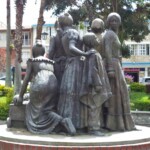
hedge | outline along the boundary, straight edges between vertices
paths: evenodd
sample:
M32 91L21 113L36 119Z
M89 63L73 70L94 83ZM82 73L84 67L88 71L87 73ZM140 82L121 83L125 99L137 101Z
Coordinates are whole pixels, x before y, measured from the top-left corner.
M150 100L141 100L134 102L134 104L133 109L143 111L150 111Z
M131 91L140 92L145 92L146 90L146 86L142 84L137 82L134 82L130 84L130 87Z
M14 89L10 87L6 87L2 85L0 85L0 120L6 120L8 116L9 112L9 106L12 101L13 97L14 90L12 90ZM3 98L7 97L6 98L6 99Z

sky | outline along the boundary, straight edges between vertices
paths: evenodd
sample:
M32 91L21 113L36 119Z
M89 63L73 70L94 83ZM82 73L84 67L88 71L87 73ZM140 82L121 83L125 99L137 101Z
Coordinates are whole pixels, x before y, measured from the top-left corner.
M23 26L32 26L33 24L37 24L37 20L39 15L40 1L41 0L27 0L27 3L24 10L23 22ZM5 13L7 13L6 6L7 0L1 0L0 5L0 22L4 22L2 23L6 24L6 18L7 14ZM16 12L15 5L14 1L16 0L10 0L11 2L11 26L14 27L15 27L15 22L16 18L15 20ZM54 23L56 19L56 17L52 17L52 13L49 11L45 11L44 14L44 19L46 22L47 23ZM36 5L35 3L36 1Z

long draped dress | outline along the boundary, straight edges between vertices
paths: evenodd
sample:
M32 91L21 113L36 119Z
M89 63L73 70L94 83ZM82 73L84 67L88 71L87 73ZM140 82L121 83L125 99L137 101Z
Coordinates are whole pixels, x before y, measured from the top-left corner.
M78 56L71 52L69 48L69 42L71 41L75 42L75 46L81 50L82 48L82 41L80 37L78 32L74 29L68 29L64 31L64 33L62 39L63 46L67 56L66 64L64 72L61 83L60 90L60 97L58 103L58 112L62 117L66 118L66 117L71 119L76 129L79 128L80 128L80 100L79 100L81 85L82 75L83 61L81 60L81 56Z
M52 132L62 119L62 117L60 116L55 112L57 103L55 99L55 97L57 90L57 81L55 76L53 72L53 65L51 61L47 59L48 60L37 59L39 58L28 59L28 66L32 67L33 74L30 86L30 100L26 108L26 124L29 131L35 133L47 134Z
M111 96L112 95L110 86L106 71L104 66L102 58L99 52L96 52L85 59L84 69L83 70L82 83L82 87L80 91L81 93L80 97L81 105L81 122L82 128L86 127L90 127L91 129L98 130L100 129L100 123L101 125L100 118L101 110L102 106ZM89 116L88 110L91 111L96 112L91 116ZM96 91L96 86L98 86L101 88L100 91ZM96 119L97 121L97 122L95 121Z
M105 103L107 103L107 107L104 107L107 109L104 109L103 123L104 123L102 126L111 130L123 131L127 130L131 130L135 129L134 121L133 120L130 111L130 102L129 95L128 91L127 86L124 75L121 65L120 60L120 42L116 33L111 30L107 30L105 33L103 38L104 42L104 60L107 72L112 71L114 71L115 75L115 77L113 78L109 78L112 94L113 94L111 98Z

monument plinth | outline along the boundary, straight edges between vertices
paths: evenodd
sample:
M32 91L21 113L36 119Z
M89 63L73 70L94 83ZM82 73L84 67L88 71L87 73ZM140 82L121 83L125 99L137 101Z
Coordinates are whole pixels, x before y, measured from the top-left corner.
M70 136L54 134L45 135L37 134L33 134L26 130L27 129L6 128L8 127L4 124L5 125L0 125L1 132L0 133L0 149L3 150L55 150L67 150L81 150L85 149L88 150L149 150L150 148L150 128L148 127L140 126L136 126L137 130L126 132L111 132L105 133L105 136L101 137L86 134L80 135Z

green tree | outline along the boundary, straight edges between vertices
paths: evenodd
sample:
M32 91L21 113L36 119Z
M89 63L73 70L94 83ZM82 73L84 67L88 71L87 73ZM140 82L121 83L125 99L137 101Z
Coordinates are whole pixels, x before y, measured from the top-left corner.
M94 18L98 17L104 20L105 22L107 15L111 12L116 12L120 14L122 19L122 25L120 29L119 36L122 44L124 40L129 39L139 42L147 35L148 35L150 31L148 29L148 19L150 19L150 3L144 3L144 0L107 0L109 1L101 0L85 0L81 6L76 9L72 9L72 7L69 11L73 17L76 24L78 24L80 20L81 21L85 21L87 17L88 18L90 23Z
M37 33L36 31L37 35L36 33L36 39L41 39L42 27L44 25L45 21L44 20L44 15L43 17L46 3L46 0L41 0L40 8L39 12L39 16L37 24Z
M71 7L77 5L77 0L62 0L64 1L56 0L44 0L46 1L45 5L45 9L48 10L53 9L54 11L52 12L56 15L57 15L63 12L67 7Z
M21 86L21 69L22 55L21 57L22 53L22 29L23 13L26 2L26 0L15 0L16 8L16 23L15 38L14 43L16 55L15 64L15 88L14 90L15 94L18 94L20 90Z
M103 19L105 23L106 22L106 18L109 13L112 12L116 12L120 14L122 21L122 26L120 27L119 34L119 38L121 42L121 48L123 56L124 57L130 57L129 49L130 48L125 45L124 41L128 39L135 40L133 41L139 42L143 40L150 32L148 29L148 21L150 18L150 3L145 3L144 0L107 0L109 1L103 0L85 0L81 6L75 9L71 8L68 12L73 16L75 24L79 24L80 20L84 22L88 17L89 22L89 26L90 25L93 19L97 17ZM107 24L106 27L107 29Z
M54 9L54 14L59 14L63 11L69 6L72 6L74 3L74 5L76 4L76 0L64 0L60 2L60 0L41 0L40 8L39 13L39 17L37 23L37 32L36 32L37 34L36 39L41 39L42 27L44 24L45 23L44 18L44 11L47 10Z

